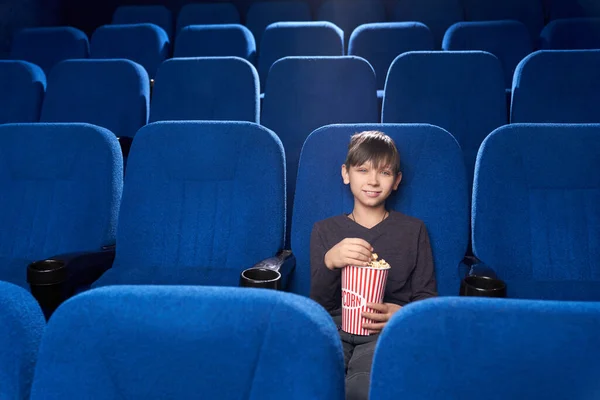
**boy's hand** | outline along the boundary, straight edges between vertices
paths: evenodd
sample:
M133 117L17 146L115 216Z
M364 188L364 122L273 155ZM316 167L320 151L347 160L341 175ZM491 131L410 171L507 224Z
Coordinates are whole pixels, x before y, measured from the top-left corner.
M371 261L371 256L373 249L371 245L363 239L355 238L346 238L330 249L325 255L324 260L326 267L332 270L336 268L342 268L348 265L365 266Z
M370 309L381 312L379 313L362 312L363 317L373 321L372 323L363 323L363 329L368 329L375 333L380 332L395 312L396 312L403 307L396 304L390 303L367 303L366 306Z

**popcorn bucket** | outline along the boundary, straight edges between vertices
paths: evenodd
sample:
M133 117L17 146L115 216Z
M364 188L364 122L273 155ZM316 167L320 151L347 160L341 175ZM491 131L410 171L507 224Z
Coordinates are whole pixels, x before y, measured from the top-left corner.
M386 268L347 266L342 269L342 330L348 333L358 335L371 335L370 331L362 328L363 323L368 323L372 321L362 317L361 313L365 311L370 312L377 312L366 307L366 302L375 303L382 303L384 295L389 270L389 266Z

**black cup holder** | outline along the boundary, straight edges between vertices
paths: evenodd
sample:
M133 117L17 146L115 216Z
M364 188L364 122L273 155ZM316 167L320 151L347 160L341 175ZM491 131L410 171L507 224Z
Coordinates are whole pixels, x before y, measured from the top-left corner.
M490 297L499 298L506 298L506 284L501 280L493 277L472 275L464 278L461 283L460 292L460 296Z
M242 271L240 278L240 287L248 287L281 290L281 274L277 271L266 268L252 268Z
M67 277L67 269L65 263L59 260L44 260L31 263L27 268L27 279L33 296L37 300L47 319L64 300L69 297L69 292L66 285Z

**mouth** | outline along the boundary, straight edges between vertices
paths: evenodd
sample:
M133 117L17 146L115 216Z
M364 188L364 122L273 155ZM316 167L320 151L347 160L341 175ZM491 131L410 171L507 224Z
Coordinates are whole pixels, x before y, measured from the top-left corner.
M381 191L369 191L363 190L363 191L366 195L368 197L374 198L378 197L381 193Z

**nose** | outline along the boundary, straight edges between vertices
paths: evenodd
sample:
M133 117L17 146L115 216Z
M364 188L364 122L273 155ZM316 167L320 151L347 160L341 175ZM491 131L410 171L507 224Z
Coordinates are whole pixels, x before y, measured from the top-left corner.
M378 186L379 182L379 175L377 171L374 170L369 172L368 180L368 184L372 186Z

